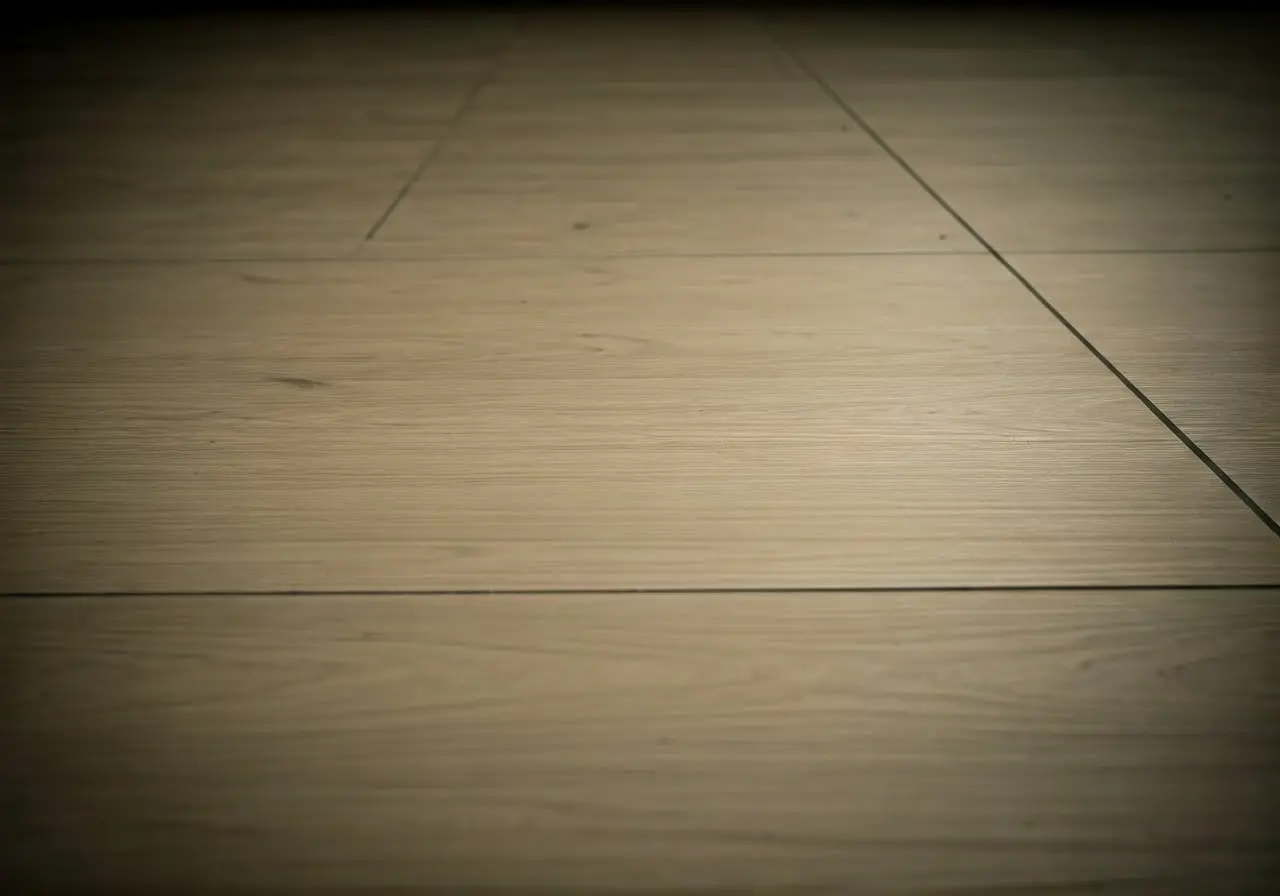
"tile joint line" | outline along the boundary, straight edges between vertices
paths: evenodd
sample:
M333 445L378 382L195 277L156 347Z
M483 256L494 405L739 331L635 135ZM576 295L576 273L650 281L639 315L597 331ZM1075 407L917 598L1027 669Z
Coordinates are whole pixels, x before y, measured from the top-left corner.
M819 74L806 61L801 54L780 38L763 22L758 22L759 26L812 82L855 124L873 141L1012 276L1087 350L1189 450L1276 536L1280 538L1280 523L1269 514L1224 470L1078 329L999 251L985 238L931 185Z
M826 586L654 587L443 589L362 589L358 587L342 589L235 589L223 590L0 592L0 600L190 598L277 597L307 598L358 597L481 597L560 596L567 597L668 595L856 595L1001 593L1005 594L1062 593L1221 592L1280 591L1280 582L1247 584L1223 583L1196 584L1051 585Z
M487 68L477 79L447 122L442 133L432 142L407 180L388 206L366 233L362 242L367 243L373 241L384 226L418 183L424 174L438 158L449 139L459 125L471 112L480 93L491 83L509 54L523 23L518 21L507 36L507 45L498 52Z

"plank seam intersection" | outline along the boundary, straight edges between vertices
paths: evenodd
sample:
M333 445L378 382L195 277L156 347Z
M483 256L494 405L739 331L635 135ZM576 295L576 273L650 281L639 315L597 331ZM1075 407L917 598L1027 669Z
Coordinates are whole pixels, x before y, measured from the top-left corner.
M1098 361L1211 472L1276 536L1280 538L1280 524L1264 509L1160 408L1077 328L989 241L971 224L844 99L834 87L808 64L801 54L780 38L761 21L759 26L794 62L837 107L872 140L947 213L1051 315Z

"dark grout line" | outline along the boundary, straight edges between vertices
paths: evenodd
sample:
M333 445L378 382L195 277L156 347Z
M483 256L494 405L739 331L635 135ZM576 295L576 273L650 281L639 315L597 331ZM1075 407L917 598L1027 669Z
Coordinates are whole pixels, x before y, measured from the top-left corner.
M866 250L803 252L734 252L550 254L526 254L395 256L391 255L301 256L126 257L0 258L0 267L115 266L137 266L255 264L330 264L357 263L362 265L422 263L487 263L513 261L647 261L711 259L868 258L896 257L913 258L988 257L991 253L986 247L968 250ZM1008 252L1007 256L1155 256L1280 255L1280 248L1256 248L1151 249L1140 248L1082 249L1019 249Z
M930 184L819 74L796 52L775 35L765 24L759 24L811 79L816 86L834 103L977 242L1012 276L1087 350L1189 450L1276 536L1280 538L1280 524L1265 510L1161 409L1052 304L1011 262L984 237Z
M265 256L98 258L87 257L52 259L25 258L0 259L0 266L127 265L145 266L219 264L328 264L354 262L362 264L395 263L450 263L459 262L486 263L510 261L607 261L704 259L910 257L987 256L986 251L980 248L966 250L896 250L785 252L656 252L544 254L526 253L475 255L370 255L289 257L285 256Z
M1006 594L1067 593L1235 592L1280 590L1280 583L1233 584L1212 583L1206 584L1065 585L816 586L788 587L745 586L741 587L534 588L530 589L276 589L256 590L0 592L0 600L63 599L97 599L278 597L321 598L349 596L390 597L437 597L564 596L725 595L858 595L1000 593Z
M414 171L386 209L365 234L363 241L367 243L373 240L419 181L423 175L439 156L451 135L472 110L480 93L492 82L508 54L522 23L517 21L509 34L506 48L498 53L487 68L476 81L448 121L439 137L433 141Z

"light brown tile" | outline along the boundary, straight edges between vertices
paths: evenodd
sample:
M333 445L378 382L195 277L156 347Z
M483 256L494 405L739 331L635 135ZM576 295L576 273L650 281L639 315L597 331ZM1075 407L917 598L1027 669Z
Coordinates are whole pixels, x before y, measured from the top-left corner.
M584 82L625 83L630 82L657 83L701 81L711 83L768 83L780 81L806 81L806 76L780 53L765 48L749 53L731 52L709 52L696 56L675 50L655 51L625 55L611 46L598 49L569 56L559 49L536 55L512 54L494 76L494 83L577 83Z
M759 93L742 85L597 85L590 88L495 87L480 94L473 113L450 134L432 165L364 253L372 256L648 254L979 251L979 246L869 139L813 86L779 84Z
M1274 592L1245 593L509 596L442 598L368 597L0 602L0 652L9 675L1 695L0 758L24 773L7 785L5 879L29 887L79 884L114 890L215 888L255 892L602 893L984 893L1253 894L1276 870L1272 845L1280 770L1272 745L1280 699L1272 669L1280 619Z
M407 16L225 14L212 16L121 17L89 23L67 19L28 31L3 63L24 82L134 86L143 89L204 86L357 85L410 86L438 79L481 74L500 54L509 40L515 20L511 15Z
M981 52L1024 52L1030 48L1052 49L1060 45L1028 29L1028 21L1042 16L1011 15L1006 11L985 15L970 9L949 13L939 9L924 17L911 10L829 9L818 11L810 7L799 9L774 9L757 19L768 31L787 44L807 52L816 50L866 52L926 50L948 52L967 50Z
M97 85L44 85L24 93L26 121L10 122L9 144L16 140L37 146L109 141L108 146L79 147L103 155L110 149L181 153L199 152L208 142L215 146L242 144L247 152L269 152L274 142L309 139L319 145L356 140L417 140L448 123L473 86L476 78L450 78L412 87L381 84L225 84L178 87L163 85L144 90Z
M1265 582L1280 576L1280 542L995 263L983 257L765 259L144 266L116 265L6 269L5 414L17 436L5 446L5 590L716 587Z
M466 158L543 149L571 158L591 158L590 143L593 137L628 137L632 142L631 151L638 156L661 147L662 142L682 137L715 137L736 141L740 155L750 157L760 151L759 142L768 136L787 143L792 153L816 153L839 146L852 153L863 151L867 141L851 127L848 118L812 82L714 83L689 81L660 83L491 84L478 94L467 118L452 132L448 153Z
M1187 166L1169 169L1141 165L1126 169L1110 165L971 167L939 165L918 168L927 181L1000 252L1183 251L1219 251L1272 249L1280 245L1280 178L1271 164L1251 171L1234 165Z
M364 156L372 170L355 182L337 175L331 163L295 169L224 166L205 172L171 171L156 179L136 170L81 171L46 190L26 189L0 224L0 258L53 260L251 257L335 257L352 251L413 171L412 161L403 153L393 161Z
M805 76L750 17L731 13L682 11L664 15L651 10L641 15L613 12L587 16L533 15L523 20L494 77L494 84L662 83L666 82L759 83L805 80Z
M256 99L246 107L234 102L236 92L152 93L114 109L93 110L92 92L73 102L53 103L46 121L7 143L1 155L13 182L7 192L8 210L0 221L0 255L10 258L146 258L171 256L341 254L357 244L406 182L443 129L447 115L462 101L463 89L455 86L436 92L437 101L417 108L393 91L285 89L246 91Z
M1077 165L1172 169L1209 163L1257 166L1273 159L1272 135L1280 120L1275 110L1247 100L1188 90L1185 85L1160 77L1096 75L1025 80L995 77L957 77L944 80L896 77L833 80L834 89L908 161L925 165L1026 166Z
M1252 102L1195 91L1161 78L1075 78L1016 81L981 79L938 82L920 80L846 81L834 85L842 97L954 208L1000 251L1254 249L1280 246L1280 180L1273 165L1275 111Z
M1280 311L1276 291L1280 276L1280 253L1197 254L1131 255L1013 256L1010 260L1096 345L1232 477L1275 518L1280 518Z
M806 63L827 80L899 78L937 79L947 81L957 78L991 77L1011 81L1030 79L1091 76L1112 71L1112 66L1081 50L1050 48L1023 45L1019 47L961 46L929 47L925 37L906 45L838 46L806 46L810 41L800 40L795 48L801 52Z
M358 243L399 192L502 46L472 41L461 31L451 52L433 55L445 33L418 42L384 24L323 18L281 21L260 17L253 19L218 18L104 28L101 34L55 31L43 44L33 39L21 58L6 60L12 101L0 153L0 183L7 205L0 226L0 256L10 258L127 258L342 254Z
M1104 22L1084 17L1045 18L1039 30L1059 45L1076 47L1107 60L1126 71L1170 77L1192 91L1204 89L1222 94L1251 95L1262 101L1275 94L1274 62L1278 48L1276 17L1234 9L1168 16L1109 15Z
M504 166L440 165L431 169L372 242L360 248L367 257L516 256L775 254L980 251L977 243L913 184L876 158L862 163L832 157L810 165L797 161L762 166L742 159L731 146L711 141L678 140L679 154L710 157L704 162L528 163ZM629 142L622 139L601 152L627 153Z

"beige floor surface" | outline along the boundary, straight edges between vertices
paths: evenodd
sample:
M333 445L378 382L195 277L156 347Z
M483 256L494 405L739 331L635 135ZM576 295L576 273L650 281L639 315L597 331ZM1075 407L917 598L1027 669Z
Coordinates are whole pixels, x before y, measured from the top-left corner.
M1276 590L1280 583L1280 331L1275 290L1280 234L1274 104L1260 85L1265 43L1239 30L1025 19L719 13L366 16L128 24L8 52L12 109L0 142L0 383L0 580L1 744L10 769L3 872L13 881L96 892L205 885L229 892L657 892L1240 893L1276 869Z

